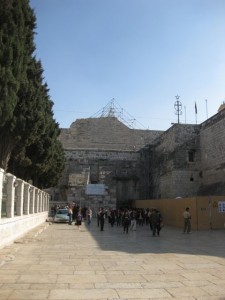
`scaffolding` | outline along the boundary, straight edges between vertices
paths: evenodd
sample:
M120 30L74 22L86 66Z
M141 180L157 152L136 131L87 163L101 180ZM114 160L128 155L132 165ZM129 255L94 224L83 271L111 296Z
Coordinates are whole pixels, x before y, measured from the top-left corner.
M91 118L95 118L106 117L104 118L111 117L115 117L124 124L128 126L129 128L134 129L146 129L144 125L139 122L132 116L121 107L117 101L113 98L107 105L90 117Z

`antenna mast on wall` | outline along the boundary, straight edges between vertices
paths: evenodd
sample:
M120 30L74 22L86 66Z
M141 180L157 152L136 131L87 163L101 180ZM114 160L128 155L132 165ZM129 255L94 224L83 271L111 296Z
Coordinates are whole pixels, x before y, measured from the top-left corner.
M178 114L178 125L180 122L179 116L182 115L182 104L179 100L180 96L179 97L178 95L174 97L178 100L174 103L175 113L177 116Z

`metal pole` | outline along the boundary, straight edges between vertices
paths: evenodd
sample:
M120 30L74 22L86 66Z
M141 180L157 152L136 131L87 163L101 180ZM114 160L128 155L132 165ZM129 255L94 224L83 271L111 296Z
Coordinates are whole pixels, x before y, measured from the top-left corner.
M174 113L178 115L178 125L180 122L180 115L182 115L182 105L180 101L179 100L180 96L176 95L178 96L175 96L175 97L177 100L174 105L175 110L176 112Z
M205 99L206 105L206 116L208 120L208 112L207 99Z

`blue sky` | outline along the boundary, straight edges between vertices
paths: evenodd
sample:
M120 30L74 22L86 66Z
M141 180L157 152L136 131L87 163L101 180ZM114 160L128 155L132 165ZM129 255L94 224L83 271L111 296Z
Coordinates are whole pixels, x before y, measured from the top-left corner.
M196 123L195 102L197 106L197 123L201 123L216 113L219 107L225 100L225 0L41 0L30 0L30 5L34 9L37 20L37 25L35 41L37 58L41 60L44 71L45 80L50 90L49 94L54 103L54 116L61 128L67 128L77 119L90 117L103 108L114 98L117 103L136 120L134 126L141 129L166 130L178 119L174 108L175 96L180 95L179 100L182 104L182 114L180 118L180 123Z

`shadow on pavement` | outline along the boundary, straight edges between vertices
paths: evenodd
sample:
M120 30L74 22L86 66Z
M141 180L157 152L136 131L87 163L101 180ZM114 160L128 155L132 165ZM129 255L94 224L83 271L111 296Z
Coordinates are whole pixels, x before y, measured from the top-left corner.
M89 226L83 223L80 233L80 237L82 240L82 244L85 248L85 240L87 241L91 234L100 248L105 251L119 251L133 254L134 253L140 254L145 253L173 253L193 255L204 255L225 257L225 230L195 231L190 234L183 234L181 229L172 227L165 226L162 230L159 237L153 237L149 226L146 225L137 227L136 231L131 231L127 234L123 232L123 227L112 226L106 222L103 233L97 226L96 219L93 219L91 225ZM65 227L59 226L58 230L63 231L68 231L68 229L79 231L75 226L69 226L65 223Z

